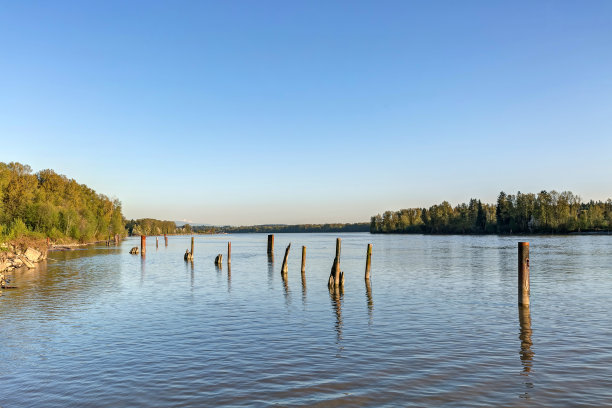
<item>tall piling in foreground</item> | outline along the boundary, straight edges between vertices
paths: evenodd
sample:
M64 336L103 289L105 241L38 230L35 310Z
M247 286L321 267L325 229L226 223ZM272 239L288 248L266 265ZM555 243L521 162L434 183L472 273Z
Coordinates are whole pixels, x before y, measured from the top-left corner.
M194 251L194 238L192 235L191 240L191 252L190 252L192 257L193 257Z
M529 264L529 242L519 242L518 245L518 304L524 306L529 306L530 302L530 287Z
M228 265L231 264L231 242L228 242L228 257L227 261Z
M168 239L167 234L164 234L165 245L167 248L168 244Z
M268 236L267 253L269 255L273 255L274 249L274 236L273 234L269 234Z
M291 244L290 242L286 249L282 265L281 270L281 275L285 277L288 271L288 264L287 264L289 252L290 250Z
M146 252L146 237L145 235L141 235L141 255L144 256Z
M306 246L302 246L302 254L301 269L301 273L304 274L305 272L306 253Z
M365 274L365 279L368 280L370 279L371 261L372 248L372 244L368 244L367 249L366 259Z

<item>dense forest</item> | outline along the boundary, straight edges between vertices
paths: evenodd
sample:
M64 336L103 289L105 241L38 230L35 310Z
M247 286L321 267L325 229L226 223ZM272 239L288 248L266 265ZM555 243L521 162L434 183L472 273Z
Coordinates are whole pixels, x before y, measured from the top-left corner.
M484 204L479 200L471 199L468 205L464 203L453 207L446 201L428 208L413 208L391 211L371 217L370 233L469 233L473 234L488 233L560 233L606 231L612 229L612 200L583 203L579 196L567 191L559 193L554 191L542 191L537 194L518 192L515 196L500 192L496 204Z
M40 238L49 237L53 240L75 240L83 242L106 239L114 234L125 235L125 222L122 214L120 201L97 193L88 187L51 170L43 170L33 174L30 166L13 162L9 163L0 163L0 240L7 241L25 236Z
M369 224L367 223L331 224L312 224L290 225L267 225L245 226L234 227L230 226L220 226L216 227L206 226L196 226L192 227L194 232L205 233L305 233L328 232L365 232L369 231Z
M164 221L147 218L142 219L131 220L126 223L126 227L128 231L129 235L151 235L174 234L191 233L192 230L189 224L186 224L182 227L177 227L175 221Z

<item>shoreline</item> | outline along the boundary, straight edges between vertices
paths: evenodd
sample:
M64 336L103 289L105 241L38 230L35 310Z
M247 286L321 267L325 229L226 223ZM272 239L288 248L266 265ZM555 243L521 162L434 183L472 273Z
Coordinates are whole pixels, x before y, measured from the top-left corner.
M47 244L46 240L32 240L20 241L16 241L0 244L0 289L15 289L17 288L10 285L11 278L10 274L19 269L25 268L29 270L37 268L37 264L47 259L48 252L69 251L76 250L80 248L96 244L107 243L110 241L101 240L85 243ZM0 290L0 296L2 296L2 291Z
M11 244L5 244L1 247L8 250L0 253L0 289L16 289L16 287L10 286L11 277L7 275L15 270L23 268L31 269L35 269L37 263L47 259L47 250L43 249L42 251L29 246L25 251L23 251ZM0 296L2 295L2 291L0 291Z
M74 250L78 248L87 246L92 245L104 243L109 242L105 240L98 240L100 241L95 241L86 243L82 243L60 244L50 244L47 250L50 252L61 251L67 251Z

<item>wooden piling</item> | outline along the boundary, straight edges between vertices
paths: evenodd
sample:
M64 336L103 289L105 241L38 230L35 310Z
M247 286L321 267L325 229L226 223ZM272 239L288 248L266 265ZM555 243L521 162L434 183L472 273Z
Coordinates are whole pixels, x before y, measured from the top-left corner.
M218 267L222 266L222 254L218 254L215 259L215 265L220 266Z
M370 279L371 261L372 248L372 244L368 244L367 249L366 261L365 272L365 279L368 280Z
M231 242L228 242L228 259L227 261L228 265L231 264Z
M146 252L146 237L145 235L141 235L141 255L144 256Z
M330 274L330 277L328 281L328 286L330 289L334 288L339 289L344 283L344 276L340 268L341 239L337 237L336 244L336 254Z
M334 285L338 288L341 282L341 278L340 273L341 275L340 264L341 242L341 238L337 238L336 243L336 255L333 266L334 280Z
M341 245L341 239L339 238L337 238L336 243L336 256L338 259L338 260L340 259Z
M193 258L194 250L194 238L192 235L191 240L191 254Z
M267 251L268 255L273 255L274 249L274 236L273 234L269 234L268 236L268 240Z
M302 246L302 256L301 269L301 273L304 274L305 272L306 253L306 246Z
M156 237L156 248L160 247L159 246L159 237Z
M167 234L164 234L165 245L167 248L168 244L168 239Z
M281 271L281 275L284 276L286 275L288 271L288 267L287 262L290 249L291 245L291 243L287 246L284 258L282 265Z
M518 245L518 304L525 306L529 306L530 300L530 290L529 261L529 242L519 242Z

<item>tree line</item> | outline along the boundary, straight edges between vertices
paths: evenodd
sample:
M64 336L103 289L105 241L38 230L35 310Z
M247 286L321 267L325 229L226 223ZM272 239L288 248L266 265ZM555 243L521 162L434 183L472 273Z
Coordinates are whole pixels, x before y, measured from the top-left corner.
M129 235L151 235L174 234L192 233L191 225L186 224L182 227L177 227L175 221L165 221L148 218L142 218L144 219L131 220L126 223L126 228Z
M366 221L365 223L345 223L323 224L278 225L266 225L244 226L196 226L192 227L194 232L203 233L305 233L328 232L365 232L369 231L369 225Z
M370 233L438 233L461 234L506 233L562 233L607 231L612 228L612 200L582 202L580 197L568 191L560 192L554 191L542 191L538 194L517 192L516 196L500 192L496 204L485 204L476 199L471 199L468 204L463 203L453 207L446 201L427 208L413 208L385 212L371 217Z
M0 162L0 240L6 241L24 236L31 236L35 238L44 238L49 237L53 240L65 239L86 242L105 239L116 234L125 235L125 224L120 201L97 193L92 189L50 169L42 170L34 174L30 166L15 162L7 163Z

